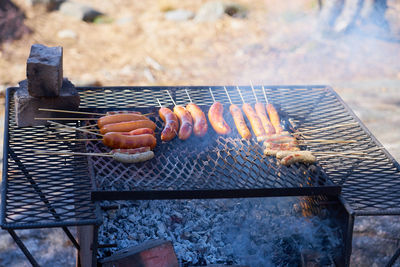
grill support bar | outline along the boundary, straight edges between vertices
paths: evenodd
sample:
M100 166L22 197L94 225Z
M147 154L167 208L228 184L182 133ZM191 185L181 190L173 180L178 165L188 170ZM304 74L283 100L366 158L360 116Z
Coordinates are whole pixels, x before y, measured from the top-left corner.
M8 231L11 236L24 254L32 265L32 266L36 267L40 267L40 266L29 251L18 236L17 235L14 230L10 229L8 229Z

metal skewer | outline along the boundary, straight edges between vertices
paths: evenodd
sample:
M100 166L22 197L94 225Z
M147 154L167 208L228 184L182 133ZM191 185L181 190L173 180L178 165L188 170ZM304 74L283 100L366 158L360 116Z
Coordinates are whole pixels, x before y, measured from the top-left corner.
M216 100L213 94L211 87L209 87L209 90L212 97L214 104L216 101Z
M185 91L187 95L190 102L191 103L193 103L191 98L186 88L185 87Z
M172 96L169 91L170 90L166 90L174 105L175 106L177 106L176 103L172 97Z
M87 133L92 134L103 137L104 135L92 132L87 130L74 127L69 126L59 123L52 121L48 121L51 123L65 128L70 129L81 131Z
M265 90L264 86L262 86L262 90L266 101L266 104L269 104L268 99L266 94L266 90Z
M100 113L86 112L76 111L64 110L54 109L42 108L38 108L39 111L44 111L57 112L68 113L75 114L79 114L94 115L103 116L106 114Z
M229 95L226 87L224 85L224 89L228 97L229 101L231 105L233 104L231 99Z
M239 86L236 86L236 87L241 98L243 102L243 105L245 103L244 99L239 88Z
M254 95L256 100L256 104L258 101L258 99L256 94L255 89L251 81L250 80L250 84Z
M36 154L41 154L58 155L75 155L92 156L101 156L108 157L112 157L114 156L110 153L88 153L78 152L60 151L50 151L34 150L33 152Z

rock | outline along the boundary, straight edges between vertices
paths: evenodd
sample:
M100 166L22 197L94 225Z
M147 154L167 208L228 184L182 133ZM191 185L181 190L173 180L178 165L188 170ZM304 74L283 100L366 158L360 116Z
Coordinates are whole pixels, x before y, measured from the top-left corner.
M124 16L126 17L122 17L116 20L115 23L119 25L124 25L129 24L133 22L133 17L131 16Z
M63 82L63 51L62 47L49 47L39 44L32 45L29 57L27 61L27 74L29 94L34 97L51 96L58 96Z
M89 6L79 3L71 1L66 1L61 4L59 10L62 14L74 17L77 19L82 20L88 22L92 22L94 21L96 17L103 15L104 14L96 10Z
M223 2L208 2L201 6L194 19L196 22L213 21L214 21L223 17L225 13L225 6Z
M174 10L166 12L165 13L164 15L165 19L173 21L184 21L192 19L194 17L194 13L192 11L181 9L176 9L178 10Z
M37 110L40 108L46 108L70 110L77 110L80 103L80 97L74 85L65 77L60 91L60 95L56 97L34 97L28 94L28 84L27 80L21 81L17 90L14 95L15 109L15 120L18 127L34 126L41 125L46 125L48 121L40 120L35 120L36 117L60 117L60 113L47 112Z
M242 17L242 18L247 16L247 11L245 7L240 5L236 3L226 3L218 1L216 2L209 2L204 4L199 10L196 15L194 19L196 22L209 21L214 21L221 18L226 14L233 17Z
M67 29L66 29L59 31L57 34L58 37L64 39L77 39L78 35L75 31Z
M29 6L41 5L46 6L47 10L55 10L59 8L59 6L66 0L25 0L26 4Z

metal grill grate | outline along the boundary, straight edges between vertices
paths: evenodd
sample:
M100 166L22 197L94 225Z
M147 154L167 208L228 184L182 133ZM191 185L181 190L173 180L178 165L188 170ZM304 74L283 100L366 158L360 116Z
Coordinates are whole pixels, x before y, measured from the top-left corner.
M45 139L54 138L75 138L75 132L58 132L51 128L44 126L17 128L14 119L14 108L13 95L15 88L11 88L7 95L8 111L6 115L6 122L8 119L8 129L6 125L5 134L6 138L4 150L5 159L3 168L2 201L2 227L11 229L77 225L100 224L99 220L95 213L95 205L91 202L90 193L92 186L88 173L88 169L85 157L69 157L54 155L40 155L32 152L37 149L49 151L65 150L70 151L80 151L84 150L83 144L67 142L49 142ZM75 126L75 123L69 124Z
M294 121L300 131L316 129L341 124L358 122L357 125L340 128L333 128L320 132L314 132L305 139L334 139L357 140L354 144L308 144L306 148L313 151L341 151L371 149L381 147L379 143L330 87L322 86L265 86L269 101L280 108L286 115ZM311 179L311 183L304 187L295 188L307 190L312 183L313 188L329 187L329 181L333 181L337 185L341 185L344 198L357 215L400 214L399 206L400 202L400 167L385 149L378 149L369 153L369 157L374 157L374 160L364 159L354 159L335 157L319 160L318 179ZM124 88L99 88L82 91L83 100L82 107L89 110L116 109L144 109L156 106L156 97L165 105L173 105L164 89L172 91L177 104L185 104L189 102L183 87L126 87ZM249 176L253 182L251 186L274 186L278 189L287 186L304 186L306 174L302 176L302 171L310 172L310 168L300 165L289 168L278 166L273 158L265 158L267 164L253 172L249 171ZM206 107L213 102L207 87L187 87L193 101ZM144 189L147 182L152 185L150 180L135 178L130 172L130 177L122 187L132 189L137 188ZM108 190L114 190L121 181L110 181L104 176L96 180L102 189ZM212 87L216 100L224 103L227 110L229 101L222 87ZM250 87L240 87L246 102L254 103L255 99ZM241 99L235 87L228 87L228 92L234 103L241 104ZM245 147L251 155L261 155L261 150L252 142ZM274 178L270 182L262 184L256 177L255 173L262 173L265 177ZM286 178L300 174L301 183L296 185ZM199 184L209 183L209 186L220 186L217 181L210 182L211 178L207 179L200 179ZM259 101L265 102L263 93L259 86L256 86L257 97ZM280 173L288 174L285 178L285 183L281 183L279 176L273 176ZM199 168L189 166L181 170L188 172L192 170L199 172ZM226 142L223 137L216 137L214 141ZM187 145L187 149L196 151L197 147ZM178 140L174 140L173 146L181 147ZM186 151L177 149L182 155L186 155ZM227 188L231 188L232 183L227 183ZM222 181L229 175L222 175ZM226 170L233 172L234 167ZM235 139L235 144L242 141ZM230 118L228 113L224 118ZM239 181L234 186L240 185ZM234 139L234 135L229 138Z

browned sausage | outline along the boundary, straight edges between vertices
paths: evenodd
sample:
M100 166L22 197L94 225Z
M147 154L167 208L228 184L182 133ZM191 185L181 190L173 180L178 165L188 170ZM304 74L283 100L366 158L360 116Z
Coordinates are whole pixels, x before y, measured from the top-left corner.
M258 137L258 136L262 136L266 134L260 119L258 117L256 113L250 104L244 103L242 107L245 114L248 119L249 120L253 130L254 134Z
M178 105L174 107L174 112L177 117L178 117L180 125L178 136L179 139L184 140L188 139L190 136L192 132L193 128L193 120L191 114L182 106Z
M251 134L246 124L242 113L240 109L237 105L233 104L231 104L229 109L231 113L235 123L237 129L242 138L246 139L250 139L251 138Z
M208 112L208 117L211 124L214 130L219 134L225 135L230 133L231 129L224 119L223 116L223 105L219 102L215 102L210 108Z
M159 114L160 118L164 121L165 125L163 130L161 134L161 140L164 141L169 141L173 139L177 134L179 128L179 124L177 116L169 109L164 107L163 107L159 109Z
M133 121L123 122L108 124L104 126L100 129L100 134L105 134L109 132L129 132L136 129L143 128L149 128L153 130L153 132L156 128L156 124L150 120L136 120L138 121Z
M97 122L99 129L100 129L106 125L109 124L123 122L130 121L147 120L149 119L145 116L139 114L131 113L127 113L123 114L117 114L106 116L104 116L98 119L98 124Z
M156 145L156 139L153 135L149 134L137 135L124 135L119 132L107 132L103 137L103 143L107 146L111 148L117 149L121 148L122 149L131 149L143 147L150 147L152 150Z
M275 134L275 129L271 123L266 113L266 108L264 104L259 102L258 101L255 105L255 109L256 113L260 119L265 132L267 136L273 134Z
M283 130L282 126L281 128L280 119L278 113L275 108L272 104L267 104L267 111L271 122L275 129L276 134L280 134Z
M205 114L204 113L200 108L200 107L193 103L188 103L190 104L187 104L186 108L190 113L193 119L194 123L193 131L196 136L202 137L206 134L208 129L208 125Z
M128 133L131 135L135 135L146 134L150 134L154 135L155 133L153 129L149 128L139 128L134 130L133 130Z

